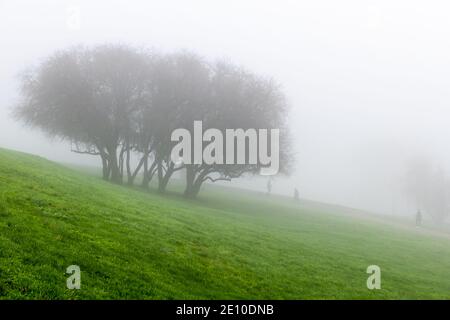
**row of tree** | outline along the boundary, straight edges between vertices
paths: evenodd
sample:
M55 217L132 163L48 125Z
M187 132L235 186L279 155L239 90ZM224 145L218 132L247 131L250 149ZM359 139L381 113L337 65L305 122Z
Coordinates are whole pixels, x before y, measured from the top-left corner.
M222 130L229 128L280 128L280 172L288 172L292 157L289 146L289 138L285 123L287 112L285 98L279 87L271 80L258 76L228 62L211 63L192 53L182 52L171 54L160 54L125 46L105 45L92 48L74 48L56 53L23 75L21 83L21 99L15 110L16 116L30 125L41 129L51 136L70 141L74 152L99 156L102 162L103 178L112 182L134 184L138 176L142 177L141 185L147 189L152 179L157 178L159 191L164 192L170 179L176 171L184 170L186 175L186 186L184 194L188 197L196 197L204 181L230 180L241 176L258 172L260 165L207 165L203 164L177 165L171 160L170 154L174 144L171 140L172 130L179 128L192 129L194 121L202 120L204 129L215 128Z

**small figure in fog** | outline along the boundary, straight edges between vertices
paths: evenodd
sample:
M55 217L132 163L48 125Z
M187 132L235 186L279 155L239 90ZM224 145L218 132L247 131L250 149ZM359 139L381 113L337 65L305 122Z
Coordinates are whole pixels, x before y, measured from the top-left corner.
M267 193L268 195L271 194L272 186L272 180L273 179L269 178L267 184Z
M420 210L418 210L416 214L416 225L417 227L421 226L422 222L422 215Z
M295 188L294 191L294 198L295 200L299 200L299 192L297 188Z

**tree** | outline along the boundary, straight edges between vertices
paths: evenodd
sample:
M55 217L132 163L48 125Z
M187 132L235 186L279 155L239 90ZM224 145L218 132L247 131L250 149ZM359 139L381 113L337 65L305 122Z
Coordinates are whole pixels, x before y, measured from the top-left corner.
M192 128L193 120L202 120L204 130L214 128L220 130L224 136L227 129L241 129L245 131L249 129L280 129L282 150L281 155L281 172L288 172L293 155L289 152L289 134L285 124L287 108L284 96L279 88L272 80L259 77L243 69L228 63L220 62L204 69L209 72L209 86L203 86L209 90L203 94L196 103L185 103L185 109L181 110L181 116L185 121L185 126L193 135ZM249 164L247 160L246 164L193 164L185 165L186 173L186 188L184 193L186 197L196 197L201 187L204 182L227 181L240 177L245 174L254 174L260 172L261 164ZM249 147L247 143L246 148L246 159L249 159ZM227 152L224 146L223 153L225 157ZM202 146L206 148L207 143Z
M74 152L101 156L104 178L117 183L122 183L125 154L128 177L132 176L130 165L130 155L134 142L134 126L132 115L143 101L147 89L148 69L148 56L124 46L100 46L93 49L76 48L56 53L37 68L26 74L22 79L21 95L22 99L16 110L16 116L30 125L41 129L48 134L71 142Z

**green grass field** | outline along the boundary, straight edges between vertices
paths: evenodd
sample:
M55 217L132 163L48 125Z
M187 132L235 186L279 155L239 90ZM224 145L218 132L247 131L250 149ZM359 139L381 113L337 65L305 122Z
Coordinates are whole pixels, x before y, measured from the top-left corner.
M163 196L153 193L114 185L38 157L0 149L0 298L5 299L319 299L385 299L450 298L450 238L362 218L338 214L332 208L275 196L269 196L218 187L208 187L196 201L188 201L175 194ZM372 264L380 265L382 272L382 289L370 291L366 286L366 267ZM71 264L80 265L82 273L81 290L67 290L65 269Z

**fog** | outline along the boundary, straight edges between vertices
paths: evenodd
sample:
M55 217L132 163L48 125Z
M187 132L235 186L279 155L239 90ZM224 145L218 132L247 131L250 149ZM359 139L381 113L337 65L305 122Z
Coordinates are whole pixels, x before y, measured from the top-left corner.
M107 1L0 1L1 58L0 81L0 146L41 155L52 160L79 164L98 165L99 159L71 153L68 145L55 141L14 121L9 115L18 95L18 74L57 50L80 44L124 43L169 52L180 49L188 49L210 59L225 58L257 73L273 77L282 85L291 106L289 121L293 134L296 157L295 170L289 179L276 178L273 184L273 192L292 195L295 186L303 198L344 205L386 214L413 214L416 208L405 196L404 187L405 166L408 159L417 155L424 155L447 170L450 165L450 92L448 88L450 69L450 35L449 4L445 1L399 1L394 0L316 1ZM255 178L238 184L263 191L265 184Z

